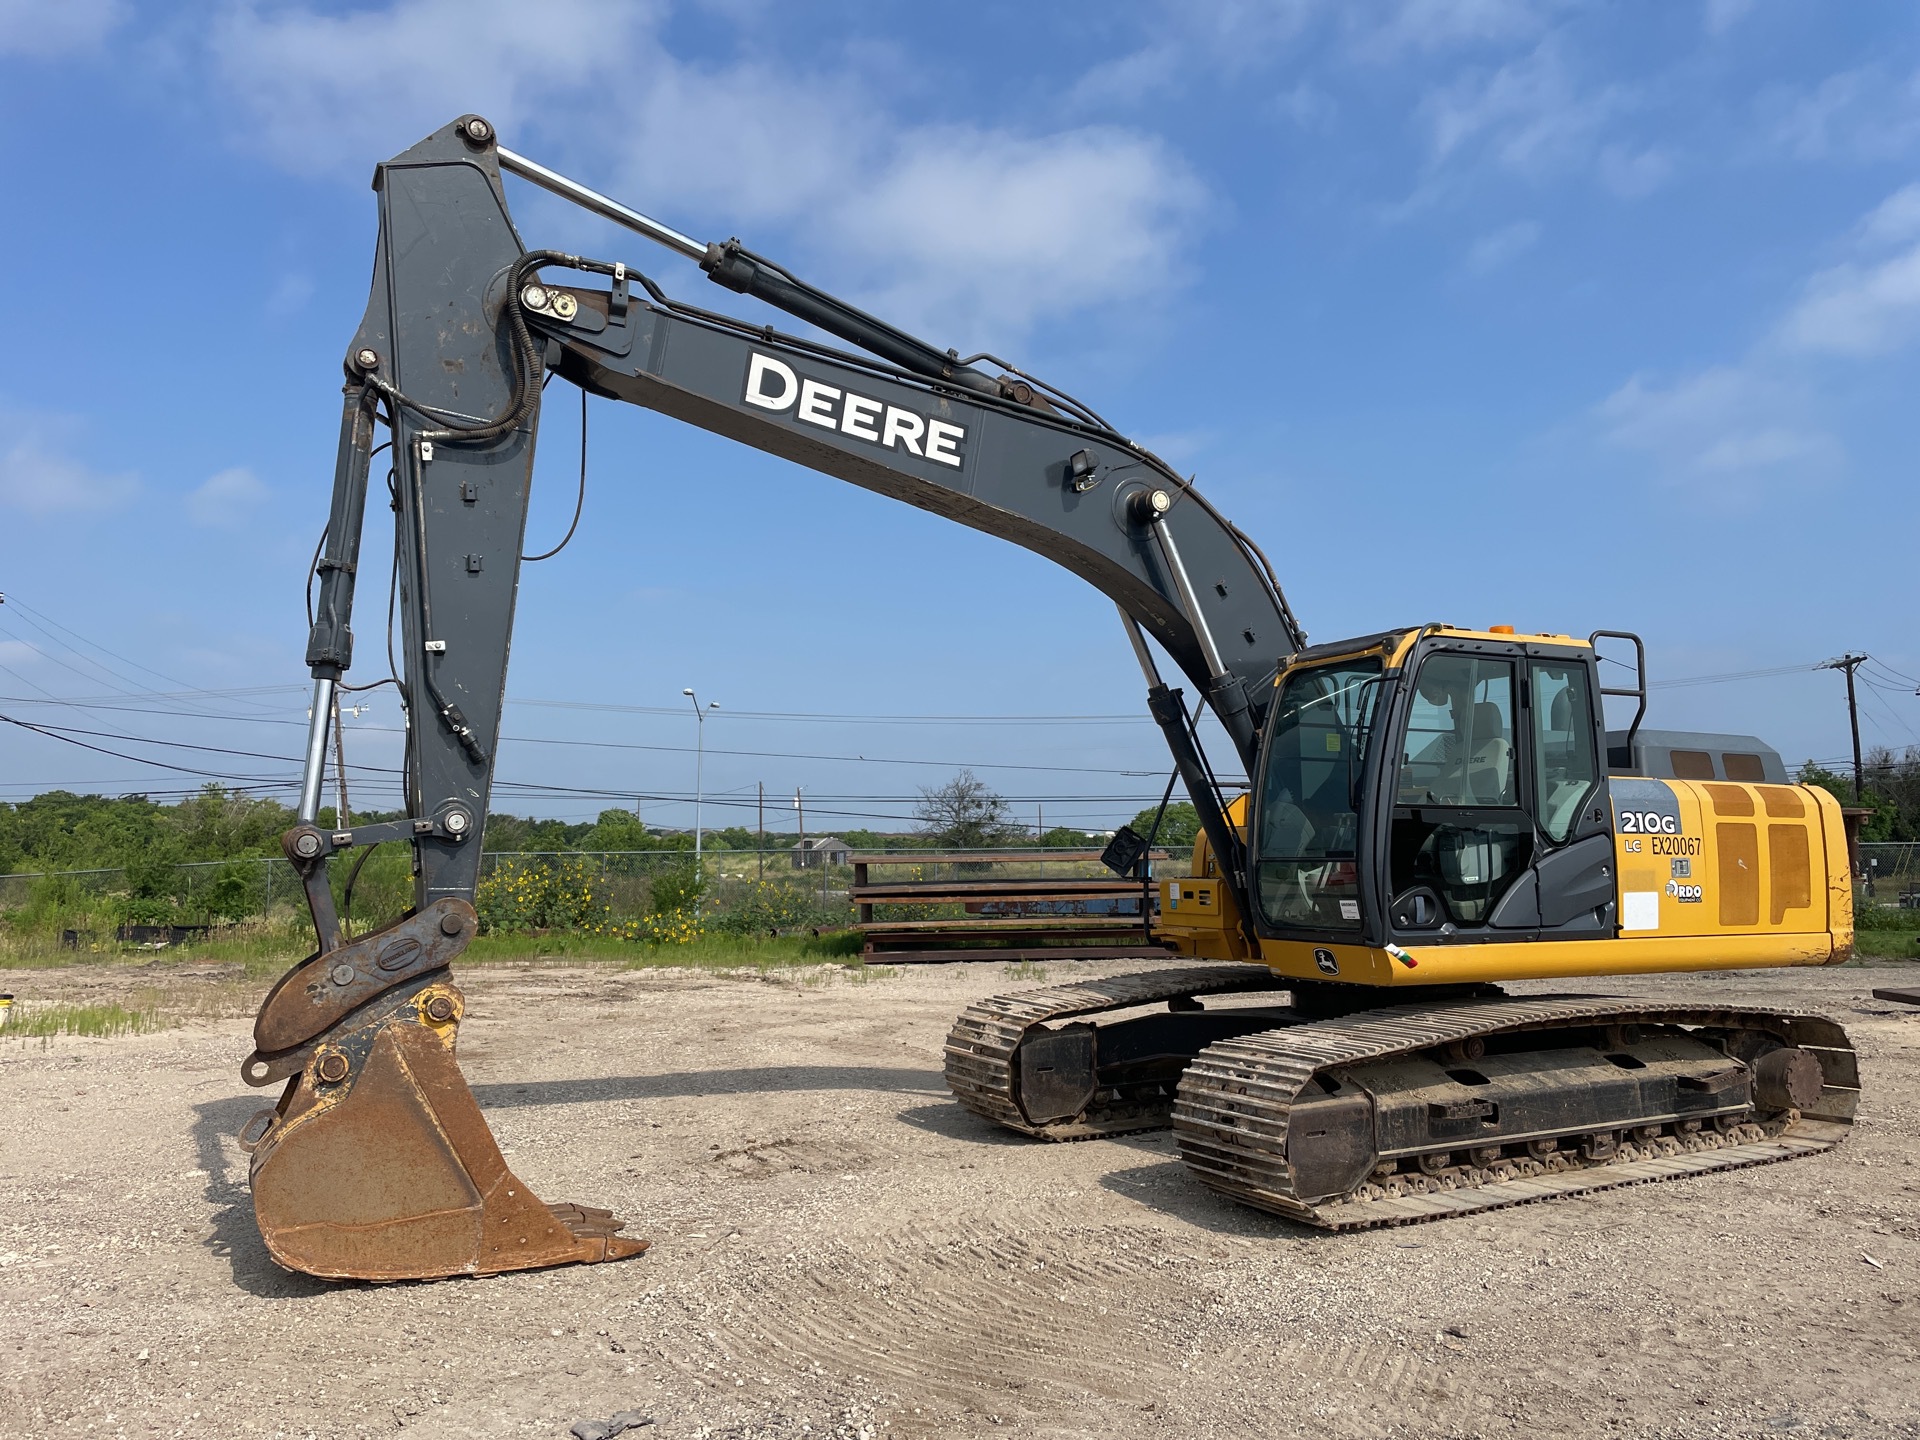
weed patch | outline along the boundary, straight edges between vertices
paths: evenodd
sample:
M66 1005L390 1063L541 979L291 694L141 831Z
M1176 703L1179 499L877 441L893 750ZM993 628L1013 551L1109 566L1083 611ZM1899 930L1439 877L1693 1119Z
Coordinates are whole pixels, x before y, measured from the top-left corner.
M113 1002L88 1004L50 1004L42 1006L17 1006L5 1029L0 1031L0 1037L47 1038L66 1035L101 1038L138 1033L160 1028L162 1023L157 1010L147 1008L130 1009Z

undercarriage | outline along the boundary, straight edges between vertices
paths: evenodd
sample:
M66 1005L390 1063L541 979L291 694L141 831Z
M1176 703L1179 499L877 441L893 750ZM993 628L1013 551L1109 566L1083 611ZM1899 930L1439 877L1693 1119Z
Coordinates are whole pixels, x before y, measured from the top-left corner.
M1590 996L1505 996L1493 987L1433 987L1379 1008L1377 991L1284 981L1253 966L1169 970L995 997L968 1008L946 1043L948 1085L965 1105L1001 1126L1060 1141L1172 1126L1184 1161L1202 1184L1243 1203L1322 1228L1354 1230L1807 1156L1843 1140L1858 1102L1857 1059L1841 1027L1818 1016Z

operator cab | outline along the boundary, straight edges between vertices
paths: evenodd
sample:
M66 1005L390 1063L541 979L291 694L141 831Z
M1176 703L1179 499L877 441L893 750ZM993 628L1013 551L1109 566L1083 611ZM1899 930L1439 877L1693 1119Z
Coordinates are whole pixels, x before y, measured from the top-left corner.
M1602 938L1615 932L1615 886L1602 693L1645 695L1602 686L1592 641L1432 626L1325 646L1297 654L1282 670L1271 710L1255 802L1249 878L1259 932L1276 938L1373 944Z

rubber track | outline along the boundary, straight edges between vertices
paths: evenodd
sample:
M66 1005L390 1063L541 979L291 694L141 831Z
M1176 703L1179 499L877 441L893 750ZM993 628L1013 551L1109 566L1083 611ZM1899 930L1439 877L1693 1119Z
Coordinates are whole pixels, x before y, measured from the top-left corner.
M1051 1022L1101 1011L1118 1010L1189 996L1227 992L1285 990L1288 984L1258 965L1244 964L1162 970L996 996L975 1003L958 1017L945 1044L945 1075L950 1090L963 1105L993 1122L1025 1134L1051 1139L1075 1139L1165 1127L1168 1105L1121 1099L1101 1100L1075 1120L1036 1125L1028 1121L1019 1106L1013 1056L1029 1031Z
M1800 1157L1829 1149L1846 1136L1859 1092L1853 1051L1841 1027L1822 1017L1747 1010L1677 1007L1656 1002L1585 996L1505 999L1489 1002L1385 1008L1219 1042L1204 1049L1182 1077L1172 1117L1176 1138L1186 1163L1203 1183L1238 1202L1323 1228L1345 1230L1414 1222L1613 1187L1671 1179ZM1764 1029L1813 1051L1822 1060L1828 1081L1815 1108L1767 1139L1655 1158L1620 1161L1386 1198L1309 1202L1295 1193L1285 1151L1291 1106L1317 1072L1394 1057L1456 1040L1526 1029L1545 1029L1612 1023Z

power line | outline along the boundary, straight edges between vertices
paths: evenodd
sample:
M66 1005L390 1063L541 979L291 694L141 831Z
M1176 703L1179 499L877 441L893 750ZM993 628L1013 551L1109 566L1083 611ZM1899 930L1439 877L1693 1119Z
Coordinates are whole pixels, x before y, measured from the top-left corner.
M297 757L93 730L76 727L36 724L0 714L0 720L42 735L137 763L218 778L243 779L251 783L270 784L284 783L261 777L228 777L109 750L70 738L78 735L244 758L255 758L293 765L300 763ZM1004 796L1008 803L1142 803L1154 797L1055 794ZM557 792L625 797L640 793L631 789L605 790L594 788L549 786L503 779L495 781L495 788L538 789ZM850 794L821 794L821 799L873 803L915 804L922 798L918 795ZM371 775L399 775L400 769L356 763L348 768ZM668 803L687 803L693 798L690 794L668 792L640 797ZM716 794L712 803L732 803L745 807L747 800L729 801Z
M154 693L152 687L128 675L87 656L52 632L57 631L126 665L174 685L187 686L186 682L120 654L83 635L20 599L17 594L9 594L6 603L16 607L23 620L69 653L111 676L135 687L137 692ZM184 694L190 695L198 693L189 685ZM60 664L56 657L46 656Z
M1812 671L1822 667L1818 663L1807 663L1709 675L1666 679L1649 682L1649 689L1666 688L1677 688L1742 681Z
M1160 773L1158 769L1142 769L1048 765L1007 762L934 760L915 758L731 749L717 748L707 753L744 758L763 758L959 769L982 769L1106 775L1128 778ZM501 735L502 743L676 754L695 754L695 747L634 742L591 741L541 737ZM220 718L243 723L262 723L305 728L303 722L262 716L202 717L191 712L137 710L133 707L116 707L124 713L174 714L183 718ZM113 732L76 731L133 742L160 744L180 744ZM402 727L364 725L354 727L354 733L404 735ZM258 752L229 751L223 753L254 755ZM0 701L18 701L23 697L0 697ZM48 729L75 729L47 724ZM217 750L221 747L190 747Z
M220 780L237 780L255 784L275 784L269 777L249 776L237 776L178 765L127 754L91 744L0 713L0 721L51 739L137 764Z
M1895 713L1885 700L1875 693L1873 689L1869 689L1866 699L1871 703L1879 706L1883 714L1895 725L1906 732L1911 742L1920 744L1920 734L1916 734L1913 727ZM1893 739L1891 732L1887 732L1889 739ZM1869 714L1869 720L1878 725Z
M1154 724L1149 716L1134 714L1082 715L1055 714L1037 715L908 715L894 714L760 711L733 709L717 712L713 718L812 723L858 723L884 725L1033 725ZM679 708L623 705L614 703L534 699L508 696L507 704L542 708L632 714L683 716L685 711Z

